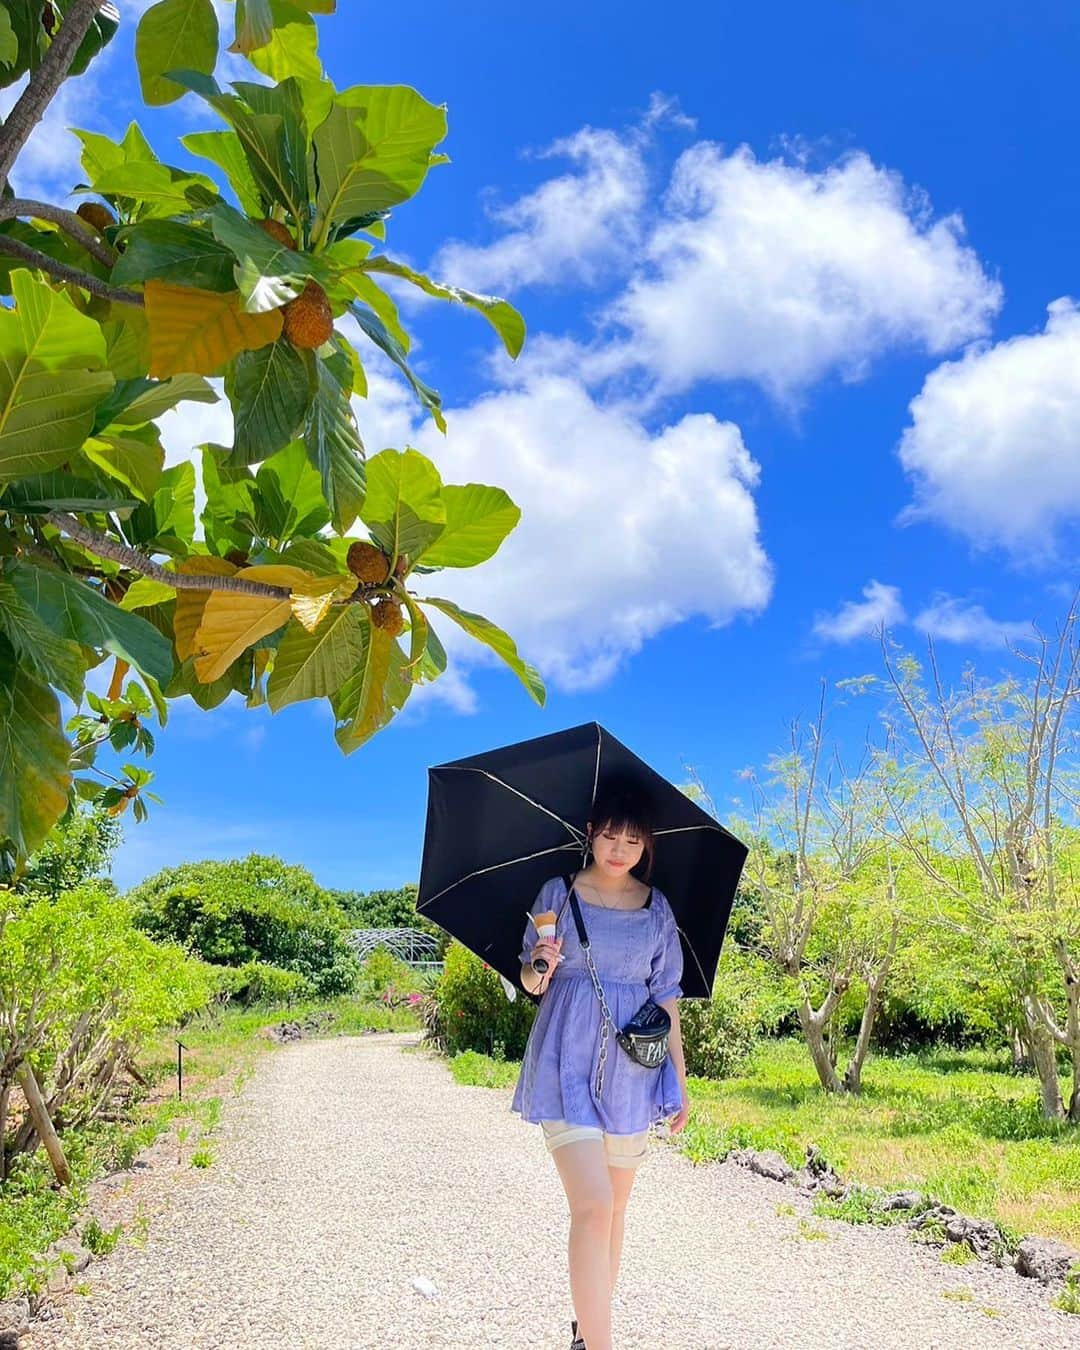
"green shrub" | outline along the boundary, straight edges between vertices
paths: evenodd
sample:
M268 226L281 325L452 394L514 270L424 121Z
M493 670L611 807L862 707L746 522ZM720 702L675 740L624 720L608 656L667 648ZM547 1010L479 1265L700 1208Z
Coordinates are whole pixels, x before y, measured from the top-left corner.
M361 997L378 998L391 989L403 995L420 990L420 981L408 963L398 959L385 946L378 946L362 963L356 988Z
M448 1054L453 1055L469 1050L491 1055L497 1043L501 1044L504 1057L509 1060L521 1060L535 1015L535 1006L520 988L513 1003L509 1000L497 973L461 944L453 941L447 949L444 970L430 998L417 1005L430 1037Z
M314 992L311 982L303 975L258 961L250 961L239 967L231 968L228 973L229 991L233 1002L246 1006L257 1003L286 1004L312 997Z
M718 980L711 999L692 999L680 1001L679 1015L687 1074L704 1078L722 1078L735 1076L747 1061L756 1043L758 1027L753 1008L733 990Z
M360 966L349 942L350 923L343 911L304 868L286 864L277 858L252 855L242 860L188 863L160 872L129 892L139 927L156 939L177 941L205 961L218 965L241 966L257 961L307 977L316 997L328 998L354 991Z

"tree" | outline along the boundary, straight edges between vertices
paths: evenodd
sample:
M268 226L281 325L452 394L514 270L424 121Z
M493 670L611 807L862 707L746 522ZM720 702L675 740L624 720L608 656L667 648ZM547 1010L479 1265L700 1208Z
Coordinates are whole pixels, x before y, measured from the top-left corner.
M750 845L744 876L758 906L751 945L791 984L794 1007L820 1082L827 1091L858 1094L875 1020L902 940L910 930L915 899L913 868L901 868L897 850L891 849L881 828L882 802L869 756L850 777L839 759L826 771L821 762L824 743L825 684L808 744L796 721L791 725L790 748L768 760L769 777L763 784L752 769L744 773L752 792L751 818L740 827ZM842 1076L837 1067L840 1014L854 1009L860 1023L855 1043ZM711 799L695 773L692 796L711 807Z
M121 837L120 823L104 809L93 807L73 810L56 825L27 863L21 874L17 889L53 898L98 878L108 869ZM97 880L98 887L107 889L113 883Z
M187 94L204 100L225 126L181 137L184 151L209 163L210 174L162 162L136 122L119 141L81 130L84 201L77 211L16 196L6 181L27 138L66 78L77 78L115 34L120 15L105 0L25 0L0 10L0 84L28 80L0 135L0 287L13 298L0 317L0 870L17 870L76 796L144 816L151 772L129 762L108 776L95 763L99 745L150 753L150 709L164 726L170 700L186 696L210 710L234 692L275 712L299 699L328 698L335 717L337 743L349 754L391 721L416 684L439 678L447 658L429 615L443 615L504 659L540 703L544 684L502 629L442 598L415 594L409 579L490 560L521 514L497 486L444 484L433 462L413 449L385 449L367 461L351 399L367 395L363 360L337 325L345 318L397 367L438 427L445 429L440 396L409 366L409 343L386 281L480 312L515 358L524 340L524 321L508 303L433 281L390 256L385 247L390 212L418 194L430 170L445 163L446 112L407 86L334 87L320 67L314 14L332 13L335 0L237 0L234 43L258 77L221 90L212 76L221 39L212 0L161 0L142 15L135 41L144 101L158 107ZM220 377L234 416L234 444L198 447L207 505L195 522L193 461L165 469L157 419L183 401L217 401L208 377ZM80 705L87 671L113 659L108 694L64 730L58 693Z
M190 862L158 872L127 893L136 926L159 943L176 943L207 963L238 966L257 961L304 976L318 996L332 996L352 988L360 968L349 944L347 915L305 868L266 856L253 854L239 860Z
M934 689L924 688L920 663L899 649L882 627L880 637L893 700L886 712L889 797L893 833L940 897L940 919L965 935L997 975L1012 1010L1013 1031L1038 1075L1043 1116L1080 1122L1080 831L1077 820L1076 715L1080 700L1080 591L1076 592L1054 642L1034 628L1035 652L1010 651L1035 672L1026 683L1011 673L995 684L966 667L958 690L944 689L931 639L927 642ZM1059 1047L1070 1056L1073 1088L1067 1109L1063 1103L1057 1065Z

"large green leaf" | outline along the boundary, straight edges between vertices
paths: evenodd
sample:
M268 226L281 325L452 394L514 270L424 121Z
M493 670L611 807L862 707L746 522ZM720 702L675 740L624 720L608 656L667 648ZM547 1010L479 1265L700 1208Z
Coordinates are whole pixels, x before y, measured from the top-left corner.
M483 315L497 332L510 356L516 358L522 347L526 332L524 320L520 313L504 299L479 294L448 284L436 282L406 265L383 256L377 256L364 261L361 265L362 271L381 273L402 278L433 297L465 305L476 310Z
M431 162L433 147L447 136L446 109L431 104L409 86L355 86L339 94L331 111L314 135L318 182L316 237L325 242L332 224L390 208L412 197L422 184Z
M235 84L238 94L224 93L212 78L195 71L175 71L176 81L203 97L233 128L242 146L250 171L266 204L278 203L287 210L295 222L304 221L310 195L311 171L302 93L297 80L290 79L273 88L240 82Z
M218 26L216 14L211 0L161 0L142 15L136 34L135 51L144 101L155 106L172 103L186 92L182 86L165 77L168 71L193 70L209 75L215 67L218 50Z
M283 337L254 351L243 352L235 358L226 380L226 390L234 412L234 445L231 462L236 465L260 462L291 442L305 423L314 395L314 364Z
M244 212L251 216L258 216L264 211L264 203L237 132L228 130L191 133L180 138L182 144L194 154L209 160L223 170Z
M276 82L293 76L306 79L319 79L322 75L322 67L317 54L318 38L315 23L306 12L287 0L269 0L273 26L270 41L249 52L249 59L255 67Z
M35 849L67 808L67 794L71 779L69 767L70 746L62 731L59 700L53 691L33 678L28 667L19 661L10 643L0 637L0 844L7 840L18 857L25 857Z
M5 85L12 82L21 72L17 70L19 47L19 39L12 25L12 20L8 8L2 8L0 12L0 84Z
M229 206L222 204L214 209L210 216L214 236L234 257L234 278L248 312L259 313L278 308L301 293L309 276L321 275L323 269L317 259L284 247L259 227Z
M403 353L408 353L412 339L401 323L396 303L389 294L364 272L357 268L339 274L337 281L344 290L344 299L356 298L371 309L382 323L392 339L398 343ZM343 244L359 244L358 240L344 240L334 247L338 248Z
M442 495L442 484L435 466L420 452L410 448L403 452L387 448L367 461L367 488L361 516L376 544L393 559L405 553L411 561L433 544L445 528L446 511Z
M338 349L329 359L317 359L318 386L303 437L309 457L320 473L325 500L330 508L334 529L344 535L359 513L364 501L366 479L362 445L349 397L352 384L352 366L338 339Z
M302 442L297 440L266 460L260 467L255 479L256 493L256 518L261 536L277 541L278 547L297 535L313 535L329 522L329 513L322 491L320 476L311 463Z
M44 682L59 688L77 705L81 698L86 667L81 646L76 642L57 636L41 617L10 584L4 574L0 571L0 632L7 637L20 663Z
M46 514L52 511L103 512L135 507L138 503L130 494L118 493L115 486L99 483L92 477L78 477L69 472L54 470L46 474L23 478L9 485L2 500L3 508L19 514ZM80 470L89 467L79 464Z
M207 444L202 447L202 478L206 501L201 517L206 543L219 557L236 548L248 552L257 529L255 480L251 470L244 466L230 467L219 452L219 447Z
M159 381L146 381L145 386L111 420L118 426L135 426L154 420L184 400L210 404L218 402L218 396L210 384L201 375L183 374Z
M103 170L92 191L111 198L123 198L131 202L150 205L154 210L139 210L140 220L149 215L166 215L211 205L220 198L216 184L205 175L173 167L157 161L130 161L116 167Z
M352 607L364 615L360 630L363 644L362 653L351 675L330 699L337 723L335 738L344 753L349 754L387 724L408 698L412 686L403 672L405 658L396 641L383 631L372 624L366 611L358 604Z
M139 616L126 613L90 586L70 574L16 562L6 570L9 583L57 636L97 649L103 649L121 658L143 673L163 684L172 676L173 664L171 646L159 632Z
M151 164L160 162L138 124L134 121L129 124L122 141L114 141L101 133L72 128L72 132L82 143L81 161L90 187L96 190L97 180L104 173L128 163L140 163Z
M349 680L365 658L365 614L360 603L336 606L313 633L295 620L290 623L274 658L274 665L267 684L267 699L272 712L300 700L333 695Z
M535 701L543 707L546 696L544 684L537 670L519 656L513 639L494 623L480 615L463 610L450 600L428 597L416 597L422 604L433 606L449 616L466 632L486 645L506 662L522 682Z
M159 441L156 427L148 426L145 430L133 428L126 435L111 431L105 431L87 440L79 453L103 473L125 485L144 502L148 502L159 487L164 464L164 450Z
M65 295L38 281L31 272L19 271L12 276L15 309L0 309L0 483L44 472L63 463L87 436L94 421L94 407L114 385L112 373L104 369L105 347L99 324L81 314Z
M425 566L471 567L483 562L494 555L503 541L520 520L520 510L501 488L472 483L464 485L444 485L442 494L446 515L445 530L420 557Z
M398 341L394 339L378 316L364 305L351 304L349 310L364 333L402 370L422 405L427 408L439 429L445 433L446 423L441 410L442 402L440 394L417 377L408 364L404 350Z
M212 291L227 291L233 289L235 261L233 253L210 232L174 221L157 219L139 223L121 232L119 237L124 243L124 249L113 269L112 281L121 285L144 282L152 278L174 281Z
M181 558L188 555L194 530L195 469L191 461L184 461L164 471L150 501L140 505L123 527L130 544L152 551L159 550Z

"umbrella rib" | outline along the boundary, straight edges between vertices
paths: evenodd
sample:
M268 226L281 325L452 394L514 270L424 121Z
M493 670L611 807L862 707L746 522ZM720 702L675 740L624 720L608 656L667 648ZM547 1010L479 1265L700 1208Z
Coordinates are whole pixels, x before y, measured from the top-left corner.
M580 842L584 837L580 831L548 808L537 802L526 794L499 779L488 771L469 766L443 765L442 769L453 768L463 771L479 773L523 799L564 826L574 837L576 842Z
M711 824L698 824L693 826L679 827L672 827L664 829L658 829L654 831L654 835L662 835L699 830L723 830L722 825L709 823Z
M565 851L575 846L572 842L504 861L484 868L478 869L460 878L416 907L418 911L426 908L437 899L464 882L474 877L538 857L553 853Z
M697 967L703 984L708 988L708 982L703 969L692 944L682 928L676 923L676 929L683 939L692 956Z

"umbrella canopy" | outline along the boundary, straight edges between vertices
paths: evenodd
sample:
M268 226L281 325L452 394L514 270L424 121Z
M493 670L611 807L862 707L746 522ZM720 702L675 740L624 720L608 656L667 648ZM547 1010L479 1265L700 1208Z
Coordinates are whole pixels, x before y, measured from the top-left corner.
M583 864L587 823L598 785L609 777L631 776L650 800L655 840L654 866L650 881L667 895L679 929L684 955L683 991L687 997L709 997L735 892L747 852L747 846L594 721L576 727L430 768L427 819L417 907L519 988L521 942L526 913L546 879L578 870Z

